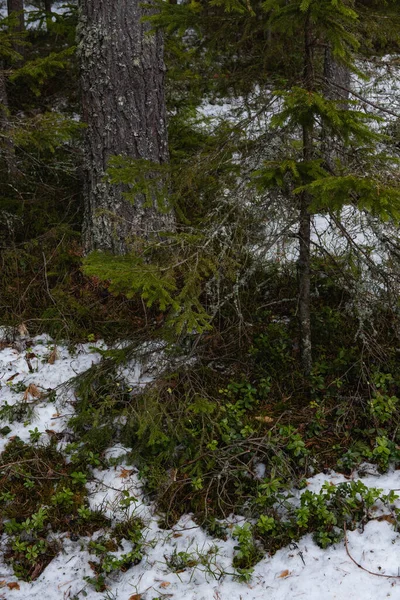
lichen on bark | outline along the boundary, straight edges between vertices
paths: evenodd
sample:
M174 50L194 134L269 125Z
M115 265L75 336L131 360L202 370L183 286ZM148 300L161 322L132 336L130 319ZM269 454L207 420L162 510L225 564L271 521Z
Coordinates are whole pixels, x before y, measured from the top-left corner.
M84 239L86 251L97 249L123 254L129 251L136 236L147 238L161 231L172 229L174 224L173 215L159 212L156 206L146 206L144 195L138 194L132 203L124 196L125 186L112 184L105 174L111 156L118 155L146 160L159 164L168 162L168 147L164 89L165 73L163 39L161 33L149 34L150 25L142 20L150 9L144 9L138 0L81 0L78 33L78 54L80 59L83 118L87 125L85 173L85 202Z

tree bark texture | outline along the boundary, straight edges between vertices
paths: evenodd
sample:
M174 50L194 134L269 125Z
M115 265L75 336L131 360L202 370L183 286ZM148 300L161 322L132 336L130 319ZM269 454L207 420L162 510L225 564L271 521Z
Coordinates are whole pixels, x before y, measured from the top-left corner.
M83 111L83 119L87 123L86 166L86 192L85 197L84 238L86 251L97 249L122 254L128 252L137 237L146 238L164 230L173 228L174 220L172 216L159 213L156 207L144 207L144 198L139 195L133 204L123 197L124 186L111 185L104 177L111 155L121 155L163 163L168 161L168 146L165 109L164 83L165 71L162 33L148 35L150 24L141 22L145 12L139 0L80 0L80 22L78 33Z
M325 52L324 63L325 97L329 99L336 100L344 99L343 100L344 107L349 97L351 81L351 75L349 70L345 65L338 62L334 57L330 46L328 46Z
M345 110L348 106L347 102L350 94L351 76L349 69L344 65L338 62L333 55L330 45L327 46L324 58L324 94L327 99L339 101L344 100L338 105ZM344 160L343 144L333 138L323 127L322 134L322 152L326 164L329 168L331 172L334 172L336 159Z

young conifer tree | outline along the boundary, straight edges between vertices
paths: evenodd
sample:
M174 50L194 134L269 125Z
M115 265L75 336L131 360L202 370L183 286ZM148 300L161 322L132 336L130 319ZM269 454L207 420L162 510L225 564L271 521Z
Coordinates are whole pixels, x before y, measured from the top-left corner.
M353 2L341 0L266 0L264 7L268 14L272 30L302 37L303 73L296 84L277 93L282 103L282 110L271 119L273 127L292 132L301 140L300 148L283 161L266 163L261 177L266 186L279 187L284 177L292 180L292 195L299 212L298 301L301 359L304 374L309 376L312 366L311 304L310 295L311 255L311 221L314 214L340 210L345 204L354 204L361 210L371 211L385 218L390 217L399 218L399 188L392 182L385 181L389 178L388 169L382 171L381 181L377 181L370 168L374 161L385 161L376 148L379 137L376 128L370 128L371 115L366 114L355 101L342 102L349 92L343 81L338 80L334 73L358 72L356 65L358 15ZM326 160L326 136L346 149L332 160ZM345 159L346 152L358 153L363 169L349 169ZM335 65L335 69L324 70L323 54L330 52L330 63Z

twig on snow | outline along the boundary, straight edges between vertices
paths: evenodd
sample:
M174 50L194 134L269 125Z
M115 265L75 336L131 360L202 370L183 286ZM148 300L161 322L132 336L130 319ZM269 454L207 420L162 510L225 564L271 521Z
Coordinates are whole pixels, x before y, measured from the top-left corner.
M382 577L386 578L395 579L400 579L400 575L388 575L381 573L374 572L364 567L356 561L352 555L350 553L348 545L347 532L347 528L345 522L344 525L344 539L346 552L348 556L355 565L362 570L374 576Z

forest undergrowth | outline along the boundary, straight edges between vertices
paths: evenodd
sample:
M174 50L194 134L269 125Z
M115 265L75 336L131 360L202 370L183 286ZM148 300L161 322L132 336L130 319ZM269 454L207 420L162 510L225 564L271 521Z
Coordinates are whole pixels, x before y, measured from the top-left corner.
M305 379L299 362L296 320L295 271L288 265L274 265L254 277L253 286L241 291L239 319L236 302L225 304L212 328L201 334L187 334L167 343L162 329L167 316L154 310L143 315L143 305L116 296L102 304L101 289L93 283L92 293L103 310L117 311L117 324L127 308L140 325L123 346L101 350L102 361L70 382L75 388L74 412L64 433L69 442L60 453L55 435L47 441L32 427L30 444L12 439L1 456L3 525L10 541L5 558L13 564L15 573L25 579L35 579L58 551L57 540L48 540L48 530L84 536L101 527L108 531L107 540L95 550L101 558L93 584L101 590L109 572L141 559L141 524L118 524L133 532L135 552L112 567L107 552L119 546L114 527L100 511L93 513L85 503L86 487L96 469L109 468L106 451L119 442L126 450L124 458L137 468L148 498L156 504L161 527L171 528L184 513L192 513L198 525L217 538L228 536L226 520L232 513L245 516L247 524L232 531L238 542L233 565L238 578L248 579L256 562L311 531L322 548L343 538L345 528L351 530L374 518L376 503L385 506L396 529L398 520L394 494L384 495L349 476L373 463L383 472L400 462L398 389L400 373L392 314L376 303L375 330L360 332L360 319L353 313L350 297L319 260L314 262L313 326L316 358L310 379ZM131 387L120 373L146 352L153 356L153 381L139 388ZM335 487L327 482L319 494L307 491L307 478L323 470L328 476L331 468L348 476L349 482ZM17 420L29 424L34 417L25 401L1 408L2 435L8 435L7 423ZM71 351L76 343L107 336L109 323L104 328L88 329L69 339ZM67 322L58 332L60 342L71 328ZM47 330L47 321L31 321ZM120 332L116 326L114 342Z

